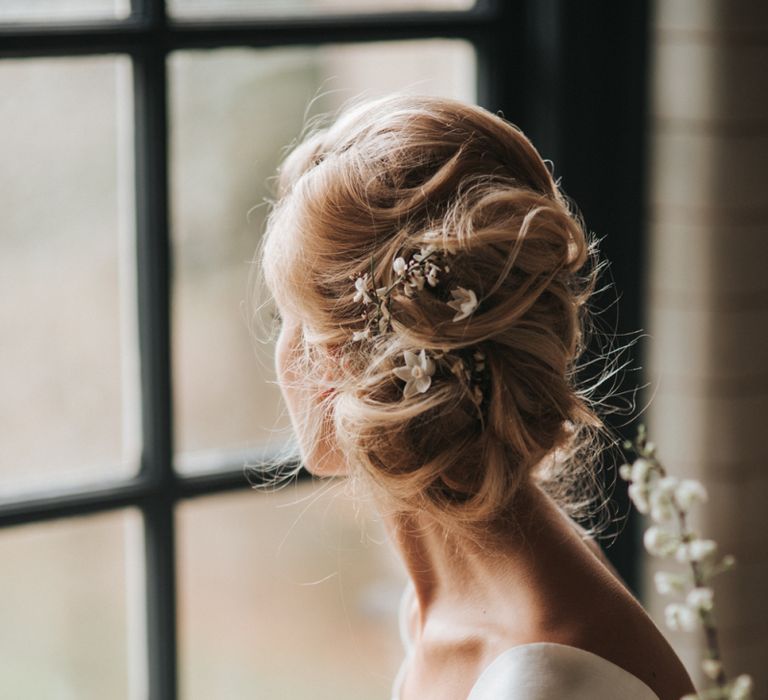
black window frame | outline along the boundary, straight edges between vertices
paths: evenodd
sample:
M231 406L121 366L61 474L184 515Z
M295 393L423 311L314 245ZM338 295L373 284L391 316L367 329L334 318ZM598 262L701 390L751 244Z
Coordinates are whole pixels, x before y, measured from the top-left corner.
M613 280L621 297L621 314L614 323L618 332L635 331L643 322L644 198L648 0L614 3L604 0L570 3L565 0L481 0L470 10L197 20L168 19L164 0L132 0L132 16L121 20L0 25L0 58L122 54L130 57L133 75L135 192L138 325L143 445L139 473L134 477L77 489L56 489L0 503L0 528L132 507L139 509L144 517L146 564L147 667L151 700L175 700L178 695L174 505L190 498L250 487L240 462L212 464L216 472L187 476L174 471L171 345L171 287L172 257L169 216L167 56L182 49L311 45L407 39L451 38L467 40L476 50L478 103L519 124L546 158L552 160L593 230L609 233L603 251L612 262ZM632 589L637 587L637 527L631 518L621 540L608 553ZM586 108L584 93L607 109L605 114ZM620 507L626 507L626 495L620 484L615 497ZM618 103L624 116L619 127L614 109ZM620 167L625 175L621 182L613 175ZM592 167L597 156L603 168ZM631 425L618 429L626 435Z

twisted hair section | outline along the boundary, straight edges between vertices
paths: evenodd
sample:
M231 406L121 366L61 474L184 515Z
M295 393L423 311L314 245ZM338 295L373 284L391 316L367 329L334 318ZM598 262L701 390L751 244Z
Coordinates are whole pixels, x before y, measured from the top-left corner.
M297 353L295 375L324 397L303 424L310 440L330 424L348 462L350 476L372 490L380 506L395 512L425 512L440 524L482 541L504 531L514 519L514 499L521 484L534 479L576 517L600 496L593 458L605 426L587 390L577 385L578 361L585 348L589 300L602 267L595 240L588 235L581 217L557 185L537 150L516 126L481 108L448 99L397 95L348 107L330 127L317 130L290 152L279 171L277 200L269 217L261 251L263 278L279 304L303 322L303 352ZM394 259L411 255L432 244L444 254L446 283L413 295L391 294L392 331L359 343L350 339L363 326L353 279L368 272L375 287L392 285ZM438 360L429 390L406 398L392 370L402 365L404 352L423 349ZM468 356L479 350L485 355L483 411L442 356ZM471 316L455 323L448 290L457 287L474 290L479 303Z

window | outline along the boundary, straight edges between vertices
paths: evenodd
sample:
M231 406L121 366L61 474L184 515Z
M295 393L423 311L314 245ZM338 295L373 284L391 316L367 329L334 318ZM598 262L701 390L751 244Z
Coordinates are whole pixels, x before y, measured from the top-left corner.
M225 0L70 0L6 0L0 10L0 147L4 156L0 199L5 221L0 247L0 383L0 556L6 572L0 581L0 688L12 697L144 698L279 697L387 698L400 651L393 611L401 581L396 562L360 541L361 528L349 503L330 486L306 480L277 494L252 494L242 468L279 448L287 425L267 370L253 357L241 305L264 211L265 180L306 118L358 93L413 89L475 100L522 125L547 157L554 157L566 122L548 111L562 86L564 41L549 46L550 3L455 0ZM550 48L561 62L554 76L547 75ZM363 527L373 542L380 537L372 520Z

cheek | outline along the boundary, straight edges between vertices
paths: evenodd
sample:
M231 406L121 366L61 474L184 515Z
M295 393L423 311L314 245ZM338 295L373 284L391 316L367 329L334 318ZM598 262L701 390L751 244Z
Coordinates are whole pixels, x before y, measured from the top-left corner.
M275 350L275 366L278 383L289 411L293 416L298 408L298 389L300 384L297 380L295 367L296 355L300 340L301 329L297 323L290 326L283 326L277 340Z
M313 396L307 381L297 373L295 358L301 351L301 327L293 328L283 326L274 351L277 377L286 406L298 440L304 464L308 471L319 476L341 475L346 473L342 456L337 451L335 441L332 437L332 428L323 421L321 426L312 425L321 429L319 434L305 424L311 411L313 419L318 420L319 401L320 395Z

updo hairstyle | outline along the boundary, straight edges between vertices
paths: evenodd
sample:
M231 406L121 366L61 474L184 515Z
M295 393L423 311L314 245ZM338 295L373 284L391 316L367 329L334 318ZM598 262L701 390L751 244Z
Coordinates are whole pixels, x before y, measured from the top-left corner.
M586 306L599 272L596 245L533 145L518 127L480 107L437 97L397 95L349 106L330 127L313 131L289 154L279 168L277 198L268 219L260 257L265 283L278 302L303 322L304 333L295 371L305 384L318 388L317 410L305 425L330 425L347 459L350 476L371 487L379 505L397 513L425 512L443 526L483 541L515 520L513 502L520 485L533 478L573 515L588 502L579 484L595 484L594 467L584 461L604 426L587 394L576 386L576 362L584 349ZM431 243L451 249L449 284L475 290L480 304L470 317L457 324L438 286L410 297L399 293L391 299L392 332L355 342L352 333L362 327L360 302L354 300L354 278L372 272L375 288L392 283L394 258L410 256ZM483 351L485 358L485 399L481 415L463 383L439 362L429 390L406 399L392 369L403 365L404 350L427 353Z

